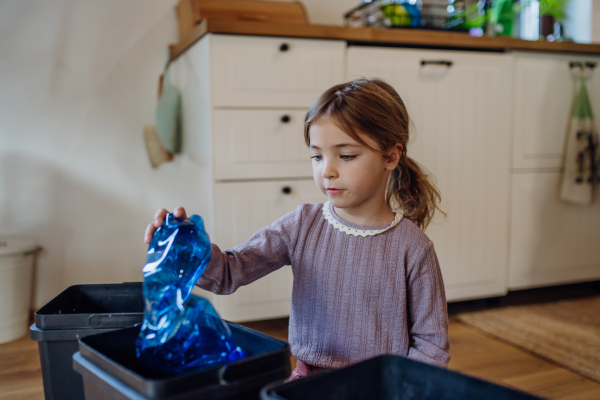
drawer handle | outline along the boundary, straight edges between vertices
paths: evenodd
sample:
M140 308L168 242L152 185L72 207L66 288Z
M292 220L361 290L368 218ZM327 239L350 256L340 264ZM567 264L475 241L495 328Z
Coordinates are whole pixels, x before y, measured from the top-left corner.
M592 69L592 70L596 68L597 64L595 62L573 62L573 61L569 63L570 68L574 68L579 67L583 63L584 65L584 67Z
M283 115L281 118L281 122L284 123L289 123L291 119L289 115Z
M283 194L289 195L292 191L291 187L287 186L285 187L283 187L282 190Z
M289 50L289 45L286 43L282 43L284 44L281 44L279 49L280 49L281 52L285 52Z
M442 65L447 67L451 67L453 64L453 62L451 61L437 60L421 60L421 66L432 65Z

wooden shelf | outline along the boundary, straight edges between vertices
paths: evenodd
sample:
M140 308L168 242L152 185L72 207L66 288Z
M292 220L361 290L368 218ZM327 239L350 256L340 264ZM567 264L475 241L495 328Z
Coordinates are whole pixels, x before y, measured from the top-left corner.
M566 42L529 41L515 38L503 37L473 37L463 33L408 29L353 28L349 27L309 24L305 25L265 22L206 19L191 30L187 37L172 47L172 58L175 58L207 33L214 33L269 36L277 36L322 39L336 39L366 43L395 44L401 46L416 46L438 48L503 51L508 50L517 50L568 53L593 54L600 54L600 44L585 44Z

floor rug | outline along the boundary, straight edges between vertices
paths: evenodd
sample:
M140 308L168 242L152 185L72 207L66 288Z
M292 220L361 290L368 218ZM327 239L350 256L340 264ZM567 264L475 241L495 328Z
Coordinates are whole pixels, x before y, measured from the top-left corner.
M537 356L600 383L600 295L574 300L566 300L546 303L505 307L460 314L457 317L460 322L483 332L495 338L516 346Z

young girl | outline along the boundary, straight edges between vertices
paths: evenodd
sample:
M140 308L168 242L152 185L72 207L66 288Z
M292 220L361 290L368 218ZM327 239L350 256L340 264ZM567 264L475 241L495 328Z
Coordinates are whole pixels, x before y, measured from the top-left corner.
M290 379L296 379L322 368L338 368L382 354L395 354L446 368L450 358L449 349L447 307L442 277L433 244L423 232L433 216L441 196L418 164L407 156L410 123L405 105L396 91L382 80L365 78L334 86L321 95L307 112L303 136L312 154L313 173L316 184L329 200L322 204L302 204L295 210L253 235L246 243L224 251L212 244L212 258L197 285L218 294L228 294L286 265L292 265L294 278L289 333L290 350L299 362ZM145 239L147 244L169 211L162 209L157 212L154 223L147 227ZM186 218L185 209L177 208L174 216Z

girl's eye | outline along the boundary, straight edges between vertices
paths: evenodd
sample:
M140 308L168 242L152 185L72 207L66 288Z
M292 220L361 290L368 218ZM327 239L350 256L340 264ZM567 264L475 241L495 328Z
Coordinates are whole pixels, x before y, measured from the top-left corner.
M314 156L310 157L316 161L320 161L322 158L322 156L318 155L312 155Z
M351 160L357 157L355 156L357 155L343 155L341 156L340 156L342 160L347 160L345 161Z

